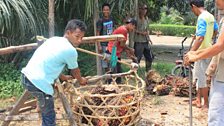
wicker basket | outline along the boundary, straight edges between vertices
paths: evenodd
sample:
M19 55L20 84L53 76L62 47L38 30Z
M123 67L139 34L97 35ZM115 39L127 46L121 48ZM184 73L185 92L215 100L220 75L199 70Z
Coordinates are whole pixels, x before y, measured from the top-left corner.
M138 76L134 71L130 71L125 73L115 74L103 75L94 85L90 85L79 87L74 88L73 97L72 99L74 100L73 111L77 125L82 126L86 125L89 126L121 126L132 125L136 124L140 117L140 102L143 97L143 91L145 86L145 82L140 78ZM97 89L103 89L108 91L113 93L104 94L96 93L90 93ZM122 84L116 84L116 78L121 77L123 82ZM104 84L105 80L110 78L112 79L112 84ZM97 92L99 91L94 91Z

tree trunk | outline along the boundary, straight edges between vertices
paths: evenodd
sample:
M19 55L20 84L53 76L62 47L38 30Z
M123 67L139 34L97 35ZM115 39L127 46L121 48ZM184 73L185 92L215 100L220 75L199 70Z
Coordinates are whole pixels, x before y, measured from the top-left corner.
M49 38L54 36L54 14L55 0L49 0L49 18L48 16L49 20Z
M98 7L99 9L98 0L94 0L94 17L93 15L94 21L94 35L96 35L97 31L96 33L97 30L96 23L99 18L99 14ZM96 57L97 67L97 75L102 75L102 71L100 58L98 57ZM96 42L95 47L97 54L98 52L98 47Z

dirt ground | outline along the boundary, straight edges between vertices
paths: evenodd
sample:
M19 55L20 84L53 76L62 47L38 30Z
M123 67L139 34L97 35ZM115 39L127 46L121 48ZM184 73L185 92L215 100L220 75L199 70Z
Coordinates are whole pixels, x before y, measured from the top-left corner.
M140 115L142 119L140 121L137 125L138 126L189 126L189 109L188 98L178 97L176 97L171 95L163 96L159 96L149 95L145 94L145 96L141 103L142 105L141 111ZM156 55L156 60L167 62L174 62L178 58L177 56L178 50L180 47L180 43L183 38L184 37L168 37L164 36L156 37L158 36L153 36L150 38L154 41L153 49ZM207 112L208 111L193 107L193 126L206 126L207 124ZM11 126L40 126L40 121L33 121L31 122L13 122L9 125ZM14 102L15 104L16 98L10 98L12 99L0 100L0 109L5 108L8 106L13 105ZM61 103L57 99L56 103L56 107L57 113L63 113L62 108L63 110ZM57 121L57 126L69 126L68 121ZM190 42L190 37L185 44L188 46ZM0 122L0 126L1 124L3 122ZM144 61L143 64L141 65L144 65Z
M141 103L142 105L140 116L142 118L137 125L138 126L189 126L189 109L188 98L180 97L176 97L171 95L163 96L145 95L145 96ZM194 107L193 108L193 126L206 126L207 124L207 111ZM40 126L40 121L25 122L23 121L21 122L14 122L10 123L10 126L30 126L32 123L32 126ZM64 112L60 101L56 99L56 105L55 109L57 114L63 114ZM68 121L60 120L57 121L57 126L67 126L69 125ZM15 102L10 99L9 100L5 100L0 103L3 103L4 101L5 105L1 104L1 109L3 106L6 107L5 104L9 105L14 103ZM32 110L31 113L36 112L36 110ZM1 126L1 121L0 124Z

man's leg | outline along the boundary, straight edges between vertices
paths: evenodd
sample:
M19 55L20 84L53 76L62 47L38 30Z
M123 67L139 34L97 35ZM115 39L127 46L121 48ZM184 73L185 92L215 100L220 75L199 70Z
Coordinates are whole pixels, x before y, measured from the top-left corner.
M208 126L222 126L224 123L224 84L223 82L219 82L215 80L213 81L212 82L209 98L210 97L209 107L208 112Z
M140 61L142 57L144 49L144 48L143 44L139 42L135 42L134 45L134 51L135 55L137 58L138 63L140 63Z
M152 53L151 49L148 44L149 43L144 43L144 49L143 53L146 61L145 64L146 62L146 71L147 73L150 69L151 71L152 62L154 58L153 54Z
M194 100L192 104L199 108L201 107L201 88L198 88L197 92L197 96L195 102Z
M117 63L116 70L117 73L122 73L122 71L121 64L119 63ZM121 77L117 77L116 82L117 84L121 84L122 80L121 81ZM118 60L121 60L121 58L118 58Z
M108 72L109 71L109 67L108 62L107 62L103 60L101 60L101 63L103 74ZM107 46L100 45L102 46L102 53L103 51L102 55L106 54L106 50Z
M39 106L41 111L42 119L42 126L56 126L55 115L54 104L54 100L52 96L50 95L48 95L43 92L37 88L23 75L23 79L22 79L24 87L28 90L31 94L32 95L37 98Z
M208 108L208 87L204 87L206 88L202 88L201 91L202 96L204 100L204 103L203 108Z

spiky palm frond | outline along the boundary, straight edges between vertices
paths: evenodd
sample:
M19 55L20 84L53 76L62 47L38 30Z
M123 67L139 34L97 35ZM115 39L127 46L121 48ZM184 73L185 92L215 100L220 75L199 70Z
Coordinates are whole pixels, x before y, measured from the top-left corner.
M47 3L34 0L1 0L0 3L0 27L2 28L0 32L1 36L0 37L1 41L0 43L0 47L11 46L14 39L18 40L24 37L28 34L36 34L39 30L43 28L43 22L46 22L43 17L47 15L41 11L45 8L43 8ZM42 14L42 16L40 15L38 14ZM18 43L13 43L16 44Z

